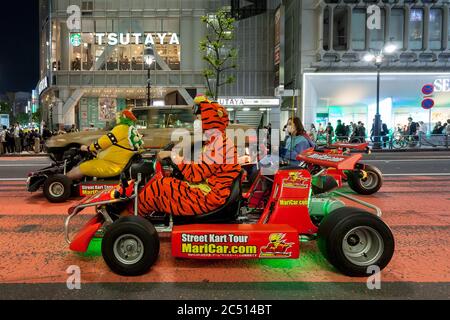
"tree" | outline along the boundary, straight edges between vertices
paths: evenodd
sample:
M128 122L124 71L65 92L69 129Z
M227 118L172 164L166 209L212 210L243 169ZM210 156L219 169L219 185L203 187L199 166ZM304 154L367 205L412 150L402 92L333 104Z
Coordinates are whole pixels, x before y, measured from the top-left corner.
M219 96L219 90L224 85L234 83L236 79L234 75L227 76L226 79L222 80L223 72L236 69L237 50L231 47L231 43L234 38L234 28L235 19L230 16L225 10L221 9L214 14L202 16L201 20L206 26L208 32L206 36L200 43L200 49L203 53L203 60L207 62L207 67L202 71L208 87L207 96L211 97L216 101Z
M11 106L8 102L2 102L4 101L0 102L0 114L7 114L11 115L12 111L12 107Z
M30 119L29 114L25 113L26 112L22 112L18 114L17 114L15 118L15 122L18 122L21 126L26 125L29 123Z
M40 124L41 120L41 108L38 108L32 115L32 122L39 124Z

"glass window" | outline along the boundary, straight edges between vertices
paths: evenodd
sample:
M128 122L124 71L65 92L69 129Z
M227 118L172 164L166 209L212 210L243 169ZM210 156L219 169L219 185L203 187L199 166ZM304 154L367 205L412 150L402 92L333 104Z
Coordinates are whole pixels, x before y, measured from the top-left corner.
M430 9L429 24L429 48L432 50L441 50L442 48L442 9Z
M120 70L130 70L131 66L130 53L130 45L120 45L122 46L118 46L118 48L117 53L118 51L119 66Z
M142 45L132 45L131 48L131 69L134 70L143 70L144 63L143 62L143 54L144 46Z
M105 70L106 68L106 61L105 56L106 58L105 46L96 45L95 48L95 63L94 70Z
M81 70L81 63L82 49L82 45L76 46L71 45L72 50L70 60L71 58L70 70L74 71L78 71Z
M354 8L352 14L352 28L351 32L352 36L352 49L357 50L365 50L365 38L366 32L365 34L366 26L366 9Z
M324 9L323 18L323 49L325 50L329 50L329 39L330 15L330 11L328 7Z
M334 50L347 50L348 22L347 12L348 14L347 8L340 7L336 7L334 10L333 33L333 46Z
M409 49L415 50L419 50L423 49L423 9L416 8L412 8L410 12L409 23Z
M113 47L112 46L108 46L106 51L108 59L107 60L106 66L107 70L118 70L118 49L117 45L114 49L112 49Z
M179 44L170 44L172 37L172 33L168 33L163 40L163 44L160 44L160 40L157 36L155 39L155 54L159 55L165 62L171 70L180 70L180 61L181 53Z
M83 33L82 36L82 70L88 70L88 71L92 69L94 61L94 54L93 50L94 46L94 37L93 33Z
M384 45L385 39L384 40L385 28L385 11L384 9L380 9L381 18L380 24L380 28L378 29L370 29L369 31L370 43L370 48L372 49L376 49L381 50Z
M192 129L194 117L191 108L182 108L170 109L166 108L162 109L156 108L136 108L132 111L138 119L138 125L148 129L151 128L183 128Z
M401 8L393 8L391 11L390 19L389 40L398 48L403 48L404 46L404 10Z

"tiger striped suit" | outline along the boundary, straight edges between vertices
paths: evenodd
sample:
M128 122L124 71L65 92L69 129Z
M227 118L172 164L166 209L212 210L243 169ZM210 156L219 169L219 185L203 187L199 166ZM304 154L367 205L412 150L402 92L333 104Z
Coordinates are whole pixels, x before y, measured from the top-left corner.
M194 163L180 163L178 167L185 177L184 181L173 178L165 178L152 182L139 196L139 214L144 215L155 212L177 215L196 215L208 213L222 206L230 195L232 183L240 174L241 168L237 161L237 152L234 145L225 135L225 130L229 123L228 115L223 107L216 103L201 103L202 126L208 138L208 142L204 146L199 160ZM215 130L209 135L207 130Z

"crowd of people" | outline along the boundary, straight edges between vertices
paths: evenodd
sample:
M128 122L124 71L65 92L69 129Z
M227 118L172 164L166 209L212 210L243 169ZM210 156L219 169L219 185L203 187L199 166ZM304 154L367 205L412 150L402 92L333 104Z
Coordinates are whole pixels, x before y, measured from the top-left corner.
M43 127L42 132L36 128L23 128L18 123L13 124L9 128L5 126L0 127L0 155L9 154L19 154L23 152L39 152L43 151L45 141L56 133L51 132L45 124Z
M312 124L308 133L312 140L312 141L317 142L323 139L329 146L334 140L339 141L361 142L365 140L366 136L366 129L363 123L360 121L356 123L350 121L350 124L345 124L339 119L335 128L329 121L325 127L320 123L317 129L315 124Z

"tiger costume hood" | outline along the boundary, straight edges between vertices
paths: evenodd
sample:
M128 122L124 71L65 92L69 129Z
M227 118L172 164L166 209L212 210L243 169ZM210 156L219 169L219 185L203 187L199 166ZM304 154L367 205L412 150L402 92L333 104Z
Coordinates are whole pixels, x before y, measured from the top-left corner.
M215 129L220 131L224 133L229 124L229 117L227 112L225 108L217 102L212 102L206 101L200 103L200 107L202 123L202 127L203 131L206 131Z

